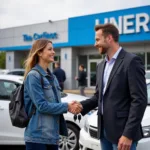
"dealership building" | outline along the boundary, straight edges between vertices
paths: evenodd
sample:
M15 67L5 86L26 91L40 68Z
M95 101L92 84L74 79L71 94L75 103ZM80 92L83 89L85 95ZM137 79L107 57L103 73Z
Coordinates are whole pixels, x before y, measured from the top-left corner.
M95 38L95 34L94 27L96 24L113 23L118 27L120 35L120 44L125 50L138 55L141 57L145 65L145 70L150 69L150 6L142 6L144 7L139 7L102 13L70 18L65 20L55 21L48 20L48 22L36 24L10 28L0 29L0 51L6 51L6 69L21 68L23 62L26 58L33 42L38 39L43 38L49 39L53 42L55 51L55 61L60 61L61 67L65 70L67 78L65 82L65 89L74 89L78 87L77 83L74 79L78 74L78 64L84 64L87 75L87 86L90 88L95 86L95 82L94 78L97 64L103 60L105 56L100 56L96 48L94 48ZM50 65L50 69L53 70L54 64Z

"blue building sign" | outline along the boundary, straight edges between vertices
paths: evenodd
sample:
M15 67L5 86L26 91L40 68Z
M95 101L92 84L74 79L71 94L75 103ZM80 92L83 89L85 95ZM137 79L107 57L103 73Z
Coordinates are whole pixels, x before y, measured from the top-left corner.
M131 42L146 41L150 41L150 6L144 6L142 7L133 8L122 10L109 12L96 14L92 15L83 16L79 17L69 18L69 44L73 46L92 45L94 44L95 38L95 33L94 28L96 24L112 23L118 27L120 35L120 42Z
M41 38L52 39L57 39L58 38L58 34L56 32L52 33L43 32L42 34L34 33L33 36L25 34L23 34L23 37L24 41L28 42L29 41L37 40Z
M67 47L72 47L93 46L95 42L95 33L94 29L95 25L100 24L108 23L112 23L118 28L120 35L119 43L131 43L146 42L150 42L150 5L147 6L145 6L139 7L126 9L108 12L89 15L77 17L73 17L68 19L68 31L64 31L68 33L68 39L66 42L54 43L54 47L56 48ZM44 32L42 33L35 33L32 35L27 34L23 34L23 40L27 42L28 42L42 38L52 39L58 39L58 33L56 32ZM0 47L0 50L23 50L30 49L32 45L27 45L22 46L4 47ZM64 59L68 59L66 54L65 53L64 58Z

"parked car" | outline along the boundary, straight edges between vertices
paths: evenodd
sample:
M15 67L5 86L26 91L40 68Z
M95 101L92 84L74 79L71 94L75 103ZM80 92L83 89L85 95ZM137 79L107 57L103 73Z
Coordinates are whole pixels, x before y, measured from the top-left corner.
M146 79L150 80L150 70L147 70L145 75Z
M0 69L0 74L5 74L10 70L7 69Z
M19 76L9 75L0 75L0 121L1 119L0 128L0 145L24 145L24 129L19 128L12 126L10 119L8 108L8 106L10 102L10 95L14 89L15 89L20 85L23 83L23 77ZM59 144L60 150L78 150L79 142L78 144L79 138L79 132L82 127L83 127L85 119L88 116L83 117L79 114L78 116L74 116L74 115L68 112L69 113L64 114L65 120L66 120L69 134L69 137L60 137L60 142ZM61 95L62 97L62 102L70 102L75 99L76 100L80 101L88 98L80 95L66 93L62 93Z
M96 111L90 115L86 120L84 126L80 131L80 137L79 141L80 145L80 150L101 150L100 144L100 140L97 139L97 111ZM148 103L142 122L142 126L144 137L144 138L139 141L137 148L137 150L149 150L150 148L150 82L148 83L147 84L148 99Z
M11 70L7 69L0 69L0 74L9 74L13 75L24 76L25 70L26 69L20 69L22 68L18 69L20 68L16 69L9 69Z
M26 69L13 69L9 70L6 74L16 75L20 76L24 76L25 70Z

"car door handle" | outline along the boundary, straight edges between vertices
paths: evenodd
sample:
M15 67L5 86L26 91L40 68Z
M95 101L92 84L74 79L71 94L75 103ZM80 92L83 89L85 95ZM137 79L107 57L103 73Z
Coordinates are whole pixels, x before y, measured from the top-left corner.
M0 110L4 110L4 108L0 106Z

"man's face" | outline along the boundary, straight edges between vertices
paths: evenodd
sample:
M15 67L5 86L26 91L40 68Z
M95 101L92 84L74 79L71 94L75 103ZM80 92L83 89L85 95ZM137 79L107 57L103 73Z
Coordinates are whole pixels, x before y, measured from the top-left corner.
M106 54L109 48L108 38L106 37L104 37L103 32L100 28L97 32L96 30L95 37L95 47L99 50L100 54Z
M55 68L57 68L57 64L55 63L54 67L55 65Z
M79 67L79 71L82 71L82 67L80 65Z

